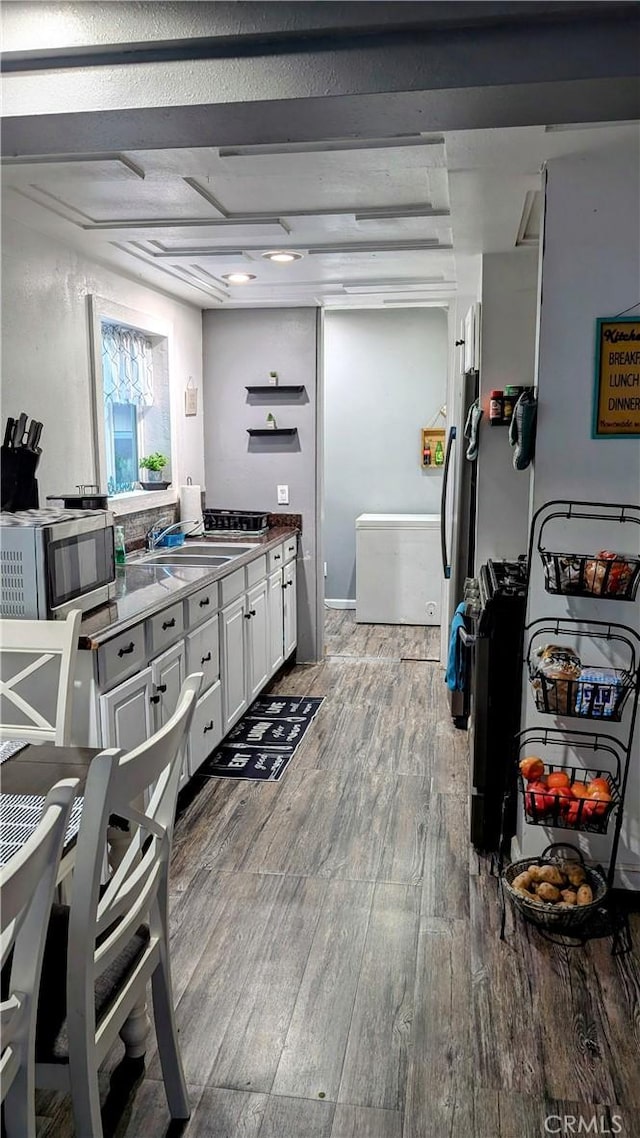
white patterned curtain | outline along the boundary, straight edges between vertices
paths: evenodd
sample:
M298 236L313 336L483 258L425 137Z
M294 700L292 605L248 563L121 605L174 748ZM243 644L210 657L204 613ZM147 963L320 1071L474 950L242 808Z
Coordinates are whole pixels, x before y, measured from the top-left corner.
M153 406L152 357L152 348L151 343L144 334L135 330L113 324L102 323L102 353L104 396L105 403L132 404L141 407Z

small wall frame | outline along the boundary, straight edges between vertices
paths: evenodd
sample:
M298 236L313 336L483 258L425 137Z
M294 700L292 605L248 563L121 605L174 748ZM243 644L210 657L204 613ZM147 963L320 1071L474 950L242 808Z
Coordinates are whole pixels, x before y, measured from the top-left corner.
M445 428L430 427L421 429L420 465L424 470L435 469L442 469L444 465L445 451Z

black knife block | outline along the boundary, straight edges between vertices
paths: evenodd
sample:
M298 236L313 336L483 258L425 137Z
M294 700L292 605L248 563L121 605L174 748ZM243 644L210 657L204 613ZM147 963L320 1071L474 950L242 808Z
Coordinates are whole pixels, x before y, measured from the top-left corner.
M38 483L33 473L39 456L20 448L15 450L3 447L1 461L0 492L0 504L2 510L12 512L29 509L39 508L39 496Z

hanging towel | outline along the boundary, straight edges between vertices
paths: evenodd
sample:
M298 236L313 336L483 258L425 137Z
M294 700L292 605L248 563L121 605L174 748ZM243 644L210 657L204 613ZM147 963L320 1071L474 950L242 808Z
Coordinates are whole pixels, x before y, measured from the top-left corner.
M458 606L452 619L448 661L445 681L451 691L464 691L466 686L465 659L460 638L458 634L460 628L465 626L464 616L467 608L466 603L462 602Z
M516 470L525 470L530 464L534 455L536 431L537 401L534 393L526 389L516 402L513 412L509 430L509 441L514 450L513 465Z
M466 453L466 458L470 461L474 461L478 454L478 433L480 421L483 415L483 411L478 398L470 406L464 428L464 437L468 439L469 443Z

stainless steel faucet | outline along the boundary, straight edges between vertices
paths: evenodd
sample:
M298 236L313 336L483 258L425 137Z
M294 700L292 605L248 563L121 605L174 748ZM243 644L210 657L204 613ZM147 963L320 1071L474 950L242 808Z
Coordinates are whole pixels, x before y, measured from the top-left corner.
M192 527L185 536L186 536L201 524L201 519L196 520L180 521L161 529L154 526L146 533L145 539L147 551L152 552L164 537L168 533L183 526L188 526Z

